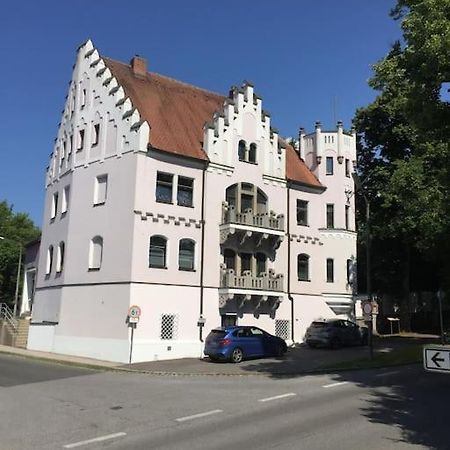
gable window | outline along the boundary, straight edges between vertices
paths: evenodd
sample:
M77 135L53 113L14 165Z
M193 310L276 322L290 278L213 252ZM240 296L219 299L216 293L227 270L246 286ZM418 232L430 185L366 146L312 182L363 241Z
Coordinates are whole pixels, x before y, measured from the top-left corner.
M248 156L248 161L252 163L256 163L256 157L257 147L255 143L251 143L250 146Z
M297 224L300 225L307 226L308 224L308 201L297 199Z
M99 140L100 128L100 124L95 124L93 127L92 145L93 146L99 145L98 144Z
M345 229L349 230L349 209L350 209L349 205L345 205Z
M164 203L172 203L173 179L173 175L161 172L157 172L156 189L156 201Z
M178 177L177 192L177 204L182 206L186 206L190 207L193 206L193 185L194 179L180 176Z
M327 282L331 283L334 282L334 260L330 258L329 257L326 261L326 276Z
M77 151L81 151L84 147L84 139L85 133L84 129L80 130L79 129L78 136L78 146Z
M346 177L350 177L350 161L349 159L345 159L345 173Z
M297 264L298 280L301 281L309 281L309 256L305 254L299 254L297 258Z
M333 157L326 157L326 175L333 175L334 171L333 162Z
M149 267L154 268L166 268L167 244L167 239L163 236L155 235L150 238L149 255Z
M108 177L106 174L99 176L97 176L95 180L94 195L94 206L97 205L101 205L105 204L107 196L107 189Z
M327 204L326 207L326 227L329 228L334 228L334 204Z
M65 215L68 209L69 204L70 186L68 185L69 186L65 186L62 193L62 199L61 214L64 215Z
M51 220L54 220L57 214L58 206L58 192L55 192L52 197L51 214Z
M89 270L100 270L102 262L103 244L103 238L100 236L96 236L90 241L89 262Z
M181 239L179 243L179 270L188 271L194 271L195 257L195 242L190 239Z
M46 271L46 275L50 275L51 271L52 271L53 261L53 247L54 246L50 245L47 252Z
M61 273L63 269L64 263L64 256L65 246L64 242L60 242L58 249L57 257L56 270L57 273Z
M245 161L246 159L246 151L247 153L246 146L246 142L242 140L240 140L238 146L238 155L239 161Z

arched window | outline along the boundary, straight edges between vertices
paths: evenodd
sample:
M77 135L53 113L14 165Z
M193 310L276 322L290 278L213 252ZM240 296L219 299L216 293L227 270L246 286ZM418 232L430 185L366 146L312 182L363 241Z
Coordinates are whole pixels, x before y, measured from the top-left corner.
M195 242L190 239L181 239L179 242L179 270L190 271L194 271L195 257Z
M244 212L250 208L253 212L262 213L267 212L268 206L268 199L265 193L254 185L249 183L238 183L230 186L226 189L226 200L229 206L234 206L237 212Z
M240 161L245 161L246 159L246 143L244 140L240 140L238 146L238 157Z
M156 268L166 268L167 243L167 239L163 236L155 235L150 238L149 255L149 267Z
M57 257L56 272L58 273L62 272L64 264L64 258L65 246L64 242L60 242L58 249Z
M257 147L255 143L254 143L250 144L248 159L249 162L256 163L256 155Z
M100 270L102 262L103 244L103 238L99 236L95 236L90 242L89 261L89 270Z
M257 253L256 256L256 267L257 271L256 276L258 276L262 273L268 272L267 271L267 257L265 254L261 253Z
M298 275L298 280L301 281L309 281L309 256L305 254L299 254L297 260L298 265L297 269Z
M53 247L54 246L50 245L47 252L46 271L46 275L48 275L51 273L53 264Z

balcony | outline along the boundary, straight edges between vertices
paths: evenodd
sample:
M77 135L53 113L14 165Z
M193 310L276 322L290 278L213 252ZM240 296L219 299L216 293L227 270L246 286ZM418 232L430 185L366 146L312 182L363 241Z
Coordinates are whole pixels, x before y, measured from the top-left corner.
M237 212L234 206L224 202L222 204L222 223L220 226L220 241L222 245L226 243L240 247L247 245L252 248L265 247L266 249L277 250L284 237L284 215L277 215L272 211L264 213L254 213L252 209L247 209L243 212Z
M244 271L242 275L236 275L233 269L227 269L221 265L221 270L219 294L219 307L222 313L227 312L231 312L239 314L250 313L257 317L261 314L268 314L272 317L282 300L283 292L283 274L275 274L273 270L270 270L266 273L262 273L258 276L253 275L250 271Z

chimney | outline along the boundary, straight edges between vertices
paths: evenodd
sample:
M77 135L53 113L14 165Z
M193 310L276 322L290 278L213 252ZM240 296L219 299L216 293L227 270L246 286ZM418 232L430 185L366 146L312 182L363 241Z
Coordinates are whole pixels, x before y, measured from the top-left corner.
M135 75L139 77L145 77L147 73L147 67L146 60L138 55L136 55L130 60L130 65L134 74Z

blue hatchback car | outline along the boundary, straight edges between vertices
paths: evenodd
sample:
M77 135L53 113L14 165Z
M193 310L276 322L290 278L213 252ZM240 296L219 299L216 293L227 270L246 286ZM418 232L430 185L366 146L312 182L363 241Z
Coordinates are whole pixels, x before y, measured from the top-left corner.
M272 335L259 328L250 326L231 326L217 328L212 330L207 337L205 343L204 354L214 361L223 360L228 360L235 363L239 363L245 358L253 357L276 356L282 356L287 350L286 342L282 339Z

